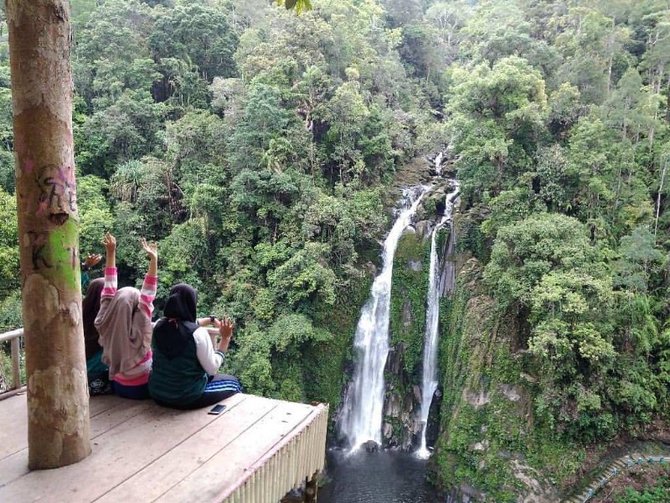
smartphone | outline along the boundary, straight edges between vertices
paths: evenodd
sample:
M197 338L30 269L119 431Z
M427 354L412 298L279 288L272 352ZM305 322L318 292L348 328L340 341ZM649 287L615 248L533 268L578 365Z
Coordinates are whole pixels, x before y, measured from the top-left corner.
M207 413L213 415L217 415L221 414L226 408L226 405L221 404L217 404Z

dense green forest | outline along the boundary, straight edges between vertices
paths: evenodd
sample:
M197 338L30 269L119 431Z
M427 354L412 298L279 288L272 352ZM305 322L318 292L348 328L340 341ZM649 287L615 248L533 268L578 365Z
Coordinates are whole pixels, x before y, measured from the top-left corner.
M535 377L531 424L566 442L588 445L667 424L670 394L669 254L670 118L670 2L658 0L454 0L312 0L313 9L297 14L263 0L73 0L74 43L72 58L75 92L74 122L82 253L101 252L100 238L107 229L119 236L118 261L122 284L141 282L145 262L137 244L141 235L160 243L158 307L173 282L189 282L199 290L202 311L232 315L240 327L227 364L251 392L297 400L340 401L356 318L367 293L381 238L389 227L388 207L395 203L398 172L417 157L445 150L461 183L459 254L477 260L482 273L467 277L490 299L499 319L514 317L519 332L517 352L522 371ZM0 329L21 325L8 51L4 29L0 62Z

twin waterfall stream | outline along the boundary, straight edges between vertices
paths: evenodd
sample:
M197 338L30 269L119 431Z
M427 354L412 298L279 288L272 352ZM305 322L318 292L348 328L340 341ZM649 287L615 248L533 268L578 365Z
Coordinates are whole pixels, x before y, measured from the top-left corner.
M396 248L403 233L412 223L422 198L432 190L434 186L417 186L403 191L403 207L383 244L382 270L374 280L369 299L361 310L354 341L357 358L350 387L345 397L339 423L339 431L347 440L349 453L354 453L363 445L372 442L382 446L382 428L385 393L384 371L389 351L389 321L393 265ZM430 406L438 384L437 353L438 349L439 305L440 297L453 291L455 278L454 264L448 260L441 271L438 256L438 232L449 224L451 232L448 239L447 258L453 254L455 238L453 234L452 213L458 193L458 184L454 180L446 197L444 214L432 229L429 278L423 360L422 396L419 420L422 426L420 445L415 455L422 460L430 456L426 443L426 432ZM439 180L443 182L441 170L442 153L435 160L435 172Z
M411 222L418 206L427 188L419 186L418 190L406 190L403 195L405 200L413 200L409 208L403 209L395 222L384 243L382 256L383 262L382 272L374 279L370 297L363 308L357 326L354 343L359 355L353 375L352 387L346 398L341 423L341 431L346 436L352 451L370 440L381 445L382 417L385 391L384 370L389 349L388 335L393 264L397 244L403 232Z
M440 222L432 231L429 276L429 288L427 298L427 304L423 362L422 383L422 397L420 415L422 427L420 446L416 456L423 458L428 458L430 454L426 444L426 433L430 408L438 383L438 374L437 361L440 300L443 294L448 294L453 291L455 280L455 269L453 261L447 260L443 272L439 271L439 265L437 247L437 232L447 223L451 226L448 240L447 257L452 256L455 246L452 217L454 202L458 194L458 183L451 192L447 195L444 214Z

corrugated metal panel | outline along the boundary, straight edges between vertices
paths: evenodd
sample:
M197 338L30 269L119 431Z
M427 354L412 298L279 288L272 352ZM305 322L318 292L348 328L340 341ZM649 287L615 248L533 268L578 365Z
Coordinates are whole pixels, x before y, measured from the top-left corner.
M325 455L328 413L328 407L324 405L317 405L312 416L296 429L296 433L287 437L271 453L249 468L251 474L242 485L238 486L231 494L224 498L223 503L276 503L292 489L302 485L307 479L311 479L314 474L323 470L325 462Z

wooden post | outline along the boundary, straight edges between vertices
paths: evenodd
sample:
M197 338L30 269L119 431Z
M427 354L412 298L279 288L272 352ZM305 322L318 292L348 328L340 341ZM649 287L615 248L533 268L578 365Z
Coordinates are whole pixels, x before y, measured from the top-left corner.
M53 468L77 462L90 454L88 395L81 314L81 295L78 244L79 221L77 210L72 128L72 79L69 59L71 42L69 1L65 0L5 0L9 37L13 106L16 185L27 380L29 465L31 469Z
M318 482L317 481L318 472L313 475L311 479L306 479L305 490L304 495L305 495L304 499L305 503L317 503Z
M12 339L10 343L11 348L10 355L11 353L12 369L12 387L16 389L21 387L20 370L20 340L17 336L16 338Z

